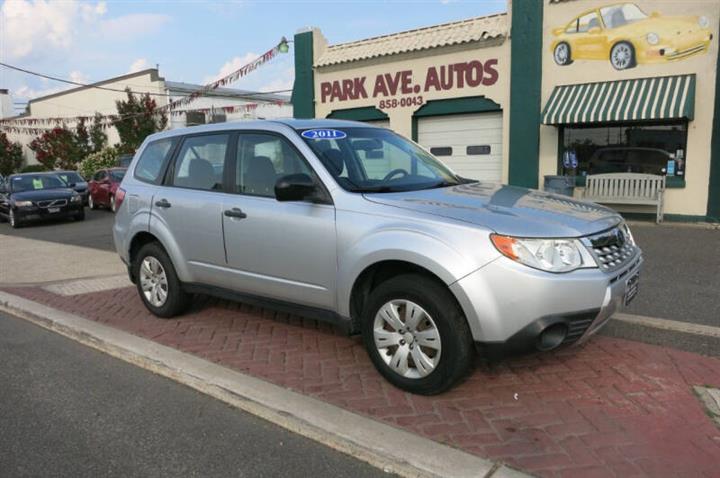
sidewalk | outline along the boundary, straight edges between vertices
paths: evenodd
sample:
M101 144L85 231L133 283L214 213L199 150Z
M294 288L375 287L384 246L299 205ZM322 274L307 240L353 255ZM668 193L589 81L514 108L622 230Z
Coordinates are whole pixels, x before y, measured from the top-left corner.
M148 315L132 287L72 296L60 296L36 287L3 288L13 294L123 330L420 435L489 459L502 461L525 471L542 476L720 476L720 433L691 391L694 385L720 386L720 360L620 339L597 337L582 347L544 355L516 359L493 365L478 363L478 369L463 385L438 397L411 396L392 387L375 372L358 338L347 338L322 323L211 299L198 300L190 313L178 320L159 320Z

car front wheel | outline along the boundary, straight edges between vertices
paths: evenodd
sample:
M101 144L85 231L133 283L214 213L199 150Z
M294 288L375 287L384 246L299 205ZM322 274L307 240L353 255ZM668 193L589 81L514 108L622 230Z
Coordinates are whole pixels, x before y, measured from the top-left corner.
M97 206L94 200L92 195L89 195L88 198L88 205L91 210L93 210L97 209Z
M15 213L13 209L9 209L9 215L8 220L12 228L17 228L21 227L21 223L19 219L17 218Z
M565 42L560 42L555 48L553 54L554 59L557 64L563 66L568 65L572 63L571 54L571 50L569 44Z
M117 212L116 211L116 205L115 198L112 194L110 197L110 208L113 213Z
M364 343L375 366L382 375L395 386L412 393L431 395L445 391L463 379L471 369L474 361L474 348L471 334L464 315L452 294L443 284L422 275L411 274L394 277L382 283L371 292L362 322Z
M146 307L155 315L162 318L170 318L180 314L186 310L189 304L189 295L182 288L182 284L178 278L173 265L165 250L159 243L154 242L144 245L138 252L133 263L133 272L140 297Z
M613 67L617 70L623 70L635 67L636 65L635 51L633 45L627 42L619 42L612 47L610 54L610 61Z

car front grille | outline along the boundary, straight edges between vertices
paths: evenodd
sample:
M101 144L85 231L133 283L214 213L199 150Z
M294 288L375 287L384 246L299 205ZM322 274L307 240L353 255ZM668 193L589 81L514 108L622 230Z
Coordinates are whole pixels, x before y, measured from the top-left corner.
M66 206L68 203L67 199L57 199L55 200L50 200L38 201L37 203L38 207L45 208Z
M584 242L596 260L600 269L605 272L613 272L624 266L636 256L638 249L633 243L623 227L616 227L608 231L584 238Z

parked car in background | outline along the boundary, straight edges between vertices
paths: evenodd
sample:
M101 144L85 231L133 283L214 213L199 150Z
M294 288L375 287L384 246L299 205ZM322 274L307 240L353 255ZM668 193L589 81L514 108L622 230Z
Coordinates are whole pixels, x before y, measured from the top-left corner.
M83 204L86 205L88 204L88 199L89 195L88 190L88 183L78 172L74 171L55 171L56 174L80 195L83 199Z
M126 168L110 168L97 171L89 182L89 193L88 204L91 209L96 209L99 207L106 207L115 213L116 209L116 198L117 190L126 172Z
M668 162L674 160L674 156L666 151L658 148L630 147L609 147L597 149L593 154L588 163L588 174L597 174L623 172L663 175L667 172ZM682 174L684 169L679 164L676 168L676 173Z
M26 173L11 175L0 185L0 220L7 220L14 229L30 222L63 218L72 218L76 220L84 220L85 214L81 196L64 181L54 173Z
M635 67L637 64L662 63L683 59L696 54L707 52L713 36L708 18L703 16L663 16L657 11L648 15L633 3L619 3L589 10L576 17L566 25L553 30L554 37L549 47L557 65L567 65L576 60L608 60L616 70L623 70Z
M133 154L122 154L118 156L117 163L117 167L126 168L128 168L133 158Z
M195 292L219 295L332 322L354 333L361 333L373 364L392 384L411 392L431 395L447 389L467 375L474 362L474 342L499 352L547 350L586 340L635 297L643 257L623 219L612 209L558 195L462 179L421 147L389 130L357 122L334 120L267 120L197 126L150 135L143 143L117 193L118 208L113 229L114 242L144 305L156 316L167 318L183 313Z

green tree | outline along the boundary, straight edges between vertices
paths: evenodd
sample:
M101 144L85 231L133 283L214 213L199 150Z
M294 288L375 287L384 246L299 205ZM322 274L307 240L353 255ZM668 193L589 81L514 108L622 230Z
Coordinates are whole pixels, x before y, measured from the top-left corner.
M102 115L96 112L91 127L90 125L89 133L91 148L91 152L95 153L100 151L107 147L108 143L108 137L104 130L102 122Z
M82 158L82 150L79 148L76 134L64 126L61 126L45 132L40 136L34 139L29 146L31 150L35 152L36 159L48 169L52 170L58 167L62 169L74 170Z
M121 153L134 153L147 136L164 129L167 124L167 116L164 110L159 110L156 101L147 94L137 97L132 93L130 89L126 88L127 99L115 101L118 114L118 118L114 123L120 137L119 149Z
M77 145L78 152L80 156L80 160L85 157L92 152L92 146L90 142L90 136L87 128L85 123L85 119L81 118L77 123L75 131L75 138Z
M4 176L17 172L22 165L23 160L22 147L19 143L11 142L8 138L5 132L0 132L0 174Z

